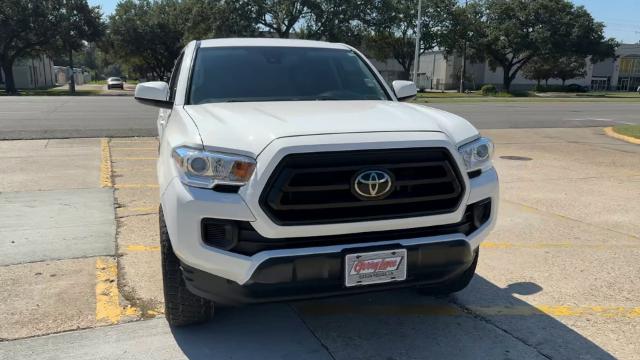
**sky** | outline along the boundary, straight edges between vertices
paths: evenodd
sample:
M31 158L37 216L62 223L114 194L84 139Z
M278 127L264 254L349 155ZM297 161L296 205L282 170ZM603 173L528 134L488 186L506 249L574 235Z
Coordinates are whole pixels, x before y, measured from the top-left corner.
M637 43L640 39L640 0L571 0L577 5L584 5L596 20L604 22L606 26L605 33L606 37L613 37L623 43ZM89 0L90 5L100 5L106 15L112 14L119 0Z

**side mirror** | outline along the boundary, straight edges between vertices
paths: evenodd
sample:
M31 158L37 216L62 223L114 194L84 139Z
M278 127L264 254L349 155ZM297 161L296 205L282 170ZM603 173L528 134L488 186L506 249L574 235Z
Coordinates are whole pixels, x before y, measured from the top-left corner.
M173 102L168 100L170 91L169 86L166 82L158 81L151 82L141 83L136 86L134 98L142 104L164 108L172 108Z
M397 80L392 82L393 89L398 100L401 101L407 101L411 100L416 97L417 93L417 89L414 83L410 81Z

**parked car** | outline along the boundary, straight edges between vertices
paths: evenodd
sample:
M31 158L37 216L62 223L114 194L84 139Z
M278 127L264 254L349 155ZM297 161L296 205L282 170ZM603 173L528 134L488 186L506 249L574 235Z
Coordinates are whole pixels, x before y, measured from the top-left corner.
M640 95L640 86L638 86L637 91Z
M575 84L570 84L566 86L566 91L569 92L573 92L580 93L587 92L589 91L589 87L577 84L573 83Z
M115 88L124 89L124 82L121 78L117 77L111 77L107 79L107 86L108 90Z
M253 303L354 293L412 286L427 294L449 294L465 288L474 275L479 256L479 245L494 226L498 203L498 176L492 164L493 144L464 119L451 113L407 102L416 96L416 86L410 81L394 81L391 88L360 51L344 44L282 39L216 39L190 42L175 63L170 82L148 82L137 85L134 96L138 101L161 108L158 118L160 146L157 172L161 197L159 221L166 320L172 325L185 325L210 319L214 305Z

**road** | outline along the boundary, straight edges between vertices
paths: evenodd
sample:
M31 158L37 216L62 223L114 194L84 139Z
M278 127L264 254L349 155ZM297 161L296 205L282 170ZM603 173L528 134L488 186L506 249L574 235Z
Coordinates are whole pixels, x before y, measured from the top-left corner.
M43 139L58 138L144 136L153 136L157 133L154 126L157 109L140 105L130 96L79 96L75 97L65 96L25 96L23 97L0 97L0 139Z
M156 132L155 127L156 109L138 104L133 98L126 96L86 96L80 97L52 96L50 97L0 97L0 139L34 139L57 138L98 137L154 136ZM431 106L458 114L468 119L480 129L536 128L566 128L604 126L609 126L621 123L640 123L640 100L637 104L633 103L598 102L590 103L561 102L555 103L475 103L435 104Z

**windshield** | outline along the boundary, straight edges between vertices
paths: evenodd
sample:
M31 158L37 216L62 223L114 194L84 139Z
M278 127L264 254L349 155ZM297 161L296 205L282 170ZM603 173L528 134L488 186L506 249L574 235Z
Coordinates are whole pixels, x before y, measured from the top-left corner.
M112 77L114 78L109 78L108 81L121 81L121 79L119 78Z
M280 47L214 47L199 49L195 61L190 89L189 104L199 104L213 102L282 101L324 100L389 100L382 86L368 67L353 51L343 49Z

